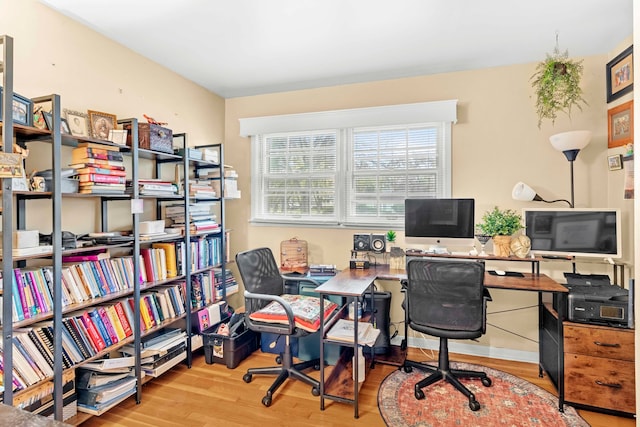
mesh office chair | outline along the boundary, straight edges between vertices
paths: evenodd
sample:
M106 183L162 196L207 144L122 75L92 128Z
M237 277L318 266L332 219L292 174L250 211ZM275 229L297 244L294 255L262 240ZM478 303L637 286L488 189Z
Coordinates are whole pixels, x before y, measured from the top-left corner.
M307 335L307 331L295 327L292 309L280 296L284 293L285 278L281 275L272 252L269 248L259 248L236 254L236 261L245 289L245 318L248 328L257 332L273 333L283 335L285 339L284 351L277 359L279 366L256 368L249 369L242 379L247 383L251 382L253 374L277 375L276 379L267 392L261 402L267 407L271 405L274 392L290 377L300 380L312 386L312 394L319 397L320 387L319 381L305 374L301 371L312 366L319 369L319 359L302 362L294 364L291 350L290 337L299 337ZM289 324L266 323L250 319L250 314L264 307L272 301L277 301L285 308ZM297 278L298 281L304 281L304 278Z
M479 378L484 386L489 387L492 381L484 372L450 369L448 346L448 339L475 339L484 334L486 329L486 302L492 299L484 285L484 263L467 260L423 258L416 258L407 261L407 280L403 280L402 284L405 295L405 338L409 327L416 331L440 338L438 368L423 363L406 360L401 368L410 373L414 367L432 373L417 383L414 391L416 399L425 399L425 394L422 389L442 379L452 384L455 388L468 397L470 410L477 411L481 407L474 394L461 383L459 378Z

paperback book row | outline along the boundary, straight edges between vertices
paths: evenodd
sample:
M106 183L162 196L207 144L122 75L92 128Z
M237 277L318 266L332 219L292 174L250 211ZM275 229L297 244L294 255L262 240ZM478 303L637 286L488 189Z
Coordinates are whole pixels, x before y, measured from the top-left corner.
M74 169L79 181L79 188L78 192L82 194L124 194L125 190L126 176L126 172L123 160L123 156L118 147L94 143L79 143L77 147L72 150L70 167Z
M68 369L100 353L108 352L110 348L128 340L133 335L134 301L131 296L86 309L66 314L62 320L62 347L61 351L63 368ZM53 321L42 321L25 328L14 329L12 340L13 348L13 387L15 391L27 388L53 376L54 346ZM142 333L161 324L165 321L185 315L184 284L157 286L151 291L141 294L140 305L140 326Z
M215 203L193 203L189 205L189 215L187 220L183 204L174 204L165 206L165 218L171 220L171 227L182 230L183 234L187 223L191 234L208 233L215 232L220 229L215 212L216 207Z
M223 291L227 295L238 291L238 285L231 271L227 269L224 282L222 280L222 270L218 268L212 270L192 275L191 280L191 305L192 309L197 309L202 308L221 300L223 296Z
M54 403L53 399L54 387L53 381L46 381L22 393L15 395L13 399L13 406L26 411L52 419L54 418ZM62 374L63 394L63 421L77 415L78 409L78 395L76 389L76 376L74 370L67 370Z

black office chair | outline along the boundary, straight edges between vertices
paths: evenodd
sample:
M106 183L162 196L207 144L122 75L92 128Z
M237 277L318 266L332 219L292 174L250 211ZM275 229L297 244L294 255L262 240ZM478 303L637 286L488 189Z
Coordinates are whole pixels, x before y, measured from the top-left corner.
M248 328L258 332L273 333L283 335L285 339L284 351L277 359L279 366L256 368L249 369L242 379L247 383L251 382L253 374L277 375L276 379L267 392L261 402L267 407L271 405L274 392L290 377L300 380L312 386L312 394L318 397L320 393L320 386L319 381L301 372L305 369L312 367L319 369L319 359L302 362L294 364L291 349L290 338L305 336L310 332L295 327L292 309L280 296L284 293L285 278L281 275L272 252L269 248L259 248L236 254L236 261L245 289L245 318ZM288 324L268 323L251 320L250 314L264 307L272 301L276 301L283 306L288 318ZM298 278L297 281L305 281L305 278ZM307 281L317 283L311 280Z
M481 407L474 394L460 382L459 378L479 378L485 387L489 387L493 382L484 372L450 369L448 346L448 339L475 339L484 334L486 329L486 303L492 298L484 286L484 263L472 260L416 258L407 262L407 280L403 280L402 284L405 295L405 340L410 329L440 338L439 355L437 368L423 363L406 360L402 366L405 372L411 372L413 367L431 372L429 376L416 383L414 392L416 399L425 399L425 394L422 389L442 379L452 384L455 388L468 397L470 410L477 411Z

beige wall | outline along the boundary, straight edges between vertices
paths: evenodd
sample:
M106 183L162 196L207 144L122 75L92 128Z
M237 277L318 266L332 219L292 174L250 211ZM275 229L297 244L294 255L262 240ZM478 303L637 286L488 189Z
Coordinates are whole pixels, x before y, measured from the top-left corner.
M60 95L62 107L77 111L97 110L114 114L119 118L137 118L144 121L143 113L165 122L175 132L187 132L190 146L223 142L224 126L224 100L192 82L77 23L33 0L0 0L0 31L14 38L14 91L29 98L56 93ZM95 231L98 221L94 201L65 199L63 203L65 210L62 223L63 229L78 233ZM28 225L50 233L51 225L48 203L31 202L28 206ZM28 170L50 168L50 149L46 144L30 144L31 153L27 163ZM130 227L130 215L127 202L110 205L109 222L114 229ZM151 204L145 204L146 215L151 215ZM148 162L142 161L140 167L149 169Z
M593 140L579 155L575 163L575 207L619 207L624 211L625 259L631 259L631 223L632 201L623 200L619 175L607 170L607 106L605 98L605 64L610 58L604 55L584 58L583 91L588 104L582 111L574 110L571 119L562 114L554 125L546 121L538 130L530 78L536 68L534 63L479 70L247 97L226 99L225 140L228 162L238 170L243 199L229 203L228 223L233 230L232 252L260 246L270 246L278 255L280 241L294 237L309 241L310 262L334 264L341 268L348 265L353 233L375 231L367 230L256 226L250 224L250 140L239 136L239 118L450 99L458 99L458 122L453 126L452 149L453 162L452 193L454 197L474 197L476 201L476 220L493 205L519 210L525 207L542 207L537 203L524 203L511 200L511 189L519 179L532 186L546 199L570 198L569 163L563 154L554 150L547 139L550 135L568 130L587 129L593 132ZM537 353L537 315L536 308L491 315L489 322L527 337L534 341L523 340L491 326L481 343L492 347ZM496 312L536 304L536 295L515 291L493 291L494 300L489 311ZM385 282L378 285L394 292L392 322L399 322L402 317L397 283ZM544 263L543 271L559 279L562 271L571 271L569 263ZM529 266L522 264L502 265L498 268L529 271ZM401 231L398 245L405 246ZM589 271L588 266L581 266L581 271Z
M280 241L296 236L309 242L311 262L346 266L354 232L371 230L356 230L252 226L248 223L250 214L250 145L248 139L239 137L238 118L449 99L459 99L458 122L453 128L453 196L477 198L477 220L484 211L495 205L516 209L541 205L516 202L509 196L515 181L524 180L548 199L569 197L569 165L562 154L553 150L547 140L550 134L575 129L593 130L594 139L580 154L575 165L577 207L619 206L625 213L625 259L631 259L631 201L622 200L622 172L608 172L606 167L607 137L604 64L617 53L585 58L584 88L589 107L574 113L572 119L562 116L553 127L549 122L538 130L529 78L534 73L535 63L488 69L224 100L193 83L47 8L35 0L0 0L0 29L15 39L15 70L14 87L17 93L30 97L54 93L61 94L63 108L84 111L90 109L112 113L121 118L134 117L141 119L143 113L168 122L174 132L188 132L190 145L225 142L227 162L238 170L243 199L228 202L227 220L232 232L232 253L261 245L269 246L278 254ZM97 225L96 205L89 202L64 199L63 229L79 233L94 230ZM491 322L537 340L536 314L534 308L526 311L492 315ZM537 346L491 327L482 344L536 353ZM526 293L495 291L492 312L535 304L535 297ZM46 232L50 229L50 212L31 201L28 223ZM129 225L128 204L110 208L110 224L115 228ZM29 168L49 168L49 152L33 145ZM402 316L395 282L380 283L380 287L394 290L393 321L399 321ZM563 264L545 264L545 271L558 279L570 267ZM242 303L239 296L231 301L235 307ZM502 266L509 269L526 268L518 265Z

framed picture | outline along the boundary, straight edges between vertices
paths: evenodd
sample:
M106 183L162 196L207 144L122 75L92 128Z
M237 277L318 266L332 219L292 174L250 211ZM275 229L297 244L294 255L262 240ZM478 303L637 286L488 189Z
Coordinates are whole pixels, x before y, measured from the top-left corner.
M52 113L42 110L41 113L44 120L45 125L45 129L52 130L53 130L53 120Z
M63 134L71 134L71 133L68 122L65 118L61 118L61 130Z
M110 131L116 128L116 124L117 120L115 115L107 113L90 110L88 110L88 114L91 132L92 137L97 139L108 140Z
M631 92L633 88L633 46L630 46L606 65L607 93L607 104L627 93Z
M618 154L614 155L608 156L608 168L610 171L623 169L622 168L622 156L621 154Z
M75 136L84 137L90 137L88 122L88 116L86 113L80 112L64 109L64 111L71 135Z
M612 148L626 145L633 142L633 100L632 100L612 108L608 110L608 148Z
M14 123L27 126L32 126L33 120L32 113L33 105L32 101L28 98L21 96L14 92L13 96L12 111L12 118ZM0 121L2 121L2 96L3 92L2 87L0 87Z

